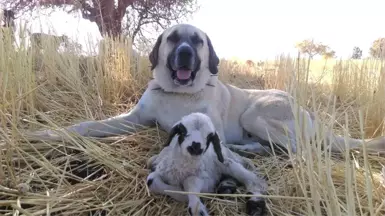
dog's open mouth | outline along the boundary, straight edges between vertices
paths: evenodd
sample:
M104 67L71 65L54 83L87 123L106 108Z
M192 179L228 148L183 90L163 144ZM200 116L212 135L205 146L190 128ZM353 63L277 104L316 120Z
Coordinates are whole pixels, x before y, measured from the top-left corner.
M179 69L176 72L177 78L182 81L189 80L191 77L192 70L186 69L181 69L183 68Z

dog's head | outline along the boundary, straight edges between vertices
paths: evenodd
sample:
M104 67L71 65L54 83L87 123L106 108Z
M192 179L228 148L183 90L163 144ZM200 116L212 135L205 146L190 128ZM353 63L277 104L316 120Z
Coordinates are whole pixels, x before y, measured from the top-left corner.
M178 24L167 29L159 36L149 56L149 59L152 65L151 68L153 70L155 81L166 91L175 92L194 93L204 88L211 79L212 75L217 75L218 69L219 59L216 54L212 44L208 36L201 30L191 25L185 24Z
M211 143L219 161L223 163L223 157L219 137L211 120L208 116L202 113L196 112L185 116L178 122L172 128L167 141L166 140L165 146L169 146L173 140L175 143L173 147L180 149L182 154L187 157L199 157L205 154ZM174 137L178 136L176 141L174 141Z

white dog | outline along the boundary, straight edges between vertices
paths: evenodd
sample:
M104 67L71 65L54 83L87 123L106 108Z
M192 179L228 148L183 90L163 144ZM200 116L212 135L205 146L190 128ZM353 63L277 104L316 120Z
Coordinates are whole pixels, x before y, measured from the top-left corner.
M246 211L248 215L261 216L266 214L266 204L264 199L256 196L266 193L267 183L265 179L261 178L257 175L258 172L248 159L241 157L222 144L211 120L208 116L202 113L192 113L184 117L174 125L165 146L159 154L155 155L148 160L148 166L152 171L147 178L147 184L151 192L161 194L167 195L181 202L188 202L188 211L190 215L197 215L204 216L208 215L208 211L197 195L193 194L177 194L165 190L184 191L196 193L215 193L217 184L224 175L233 177L242 185L243 185L249 194L256 195L248 199L246 203Z
M152 67L154 79L149 82L147 88L136 106L128 113L100 121L87 121L60 129L68 130L83 136L102 137L133 133L143 126L154 126L156 122L166 131L170 132L172 126L184 116L194 112L201 112L207 114L212 120L220 138L226 144L232 143L231 148L260 153L265 152L266 147L261 144L272 142L285 148L291 148L292 152L297 152L297 136L307 140L315 136L315 123L311 113L299 106L299 114L302 118L299 122L300 131L296 131L296 123L293 110L290 101L292 97L286 92L274 89L265 90L242 89L235 86L223 83L217 78L219 59L208 36L201 30L191 25L185 24L178 24L167 29L159 36L149 57ZM330 131L327 135L326 140L332 151L340 151L345 149L345 141L343 137L336 135ZM43 130L27 135L32 139L50 139L57 140L61 137L52 130ZM377 152L385 150L385 139L383 138L369 141L367 148ZM358 139L348 138L348 142L351 148L360 148L364 141Z

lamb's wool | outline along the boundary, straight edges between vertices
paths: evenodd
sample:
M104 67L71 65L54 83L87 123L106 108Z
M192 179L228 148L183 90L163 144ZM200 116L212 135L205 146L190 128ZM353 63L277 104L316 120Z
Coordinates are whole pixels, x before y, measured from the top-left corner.
M148 160L148 165L152 170L146 181L151 192L164 194L183 202L188 201L190 216L195 212L200 215L208 215L206 208L196 195L188 195L166 192L164 190L184 191L206 193L211 193L215 192L215 188L223 175L228 175L232 176L245 186L249 194L259 195L265 192L267 185L266 181L255 174L256 169L249 170L244 167L252 168L248 160L229 150L228 148L221 144L211 120L207 115L200 113L193 113L182 118L179 122L174 125L173 131L170 135L169 140L169 145L163 148L159 154L152 157ZM247 213L255 215L264 215L265 211L265 201L257 197L251 197L247 203ZM201 154L192 156L188 154L187 150L194 142L199 144L204 150ZM210 141L208 137L215 137L214 141Z

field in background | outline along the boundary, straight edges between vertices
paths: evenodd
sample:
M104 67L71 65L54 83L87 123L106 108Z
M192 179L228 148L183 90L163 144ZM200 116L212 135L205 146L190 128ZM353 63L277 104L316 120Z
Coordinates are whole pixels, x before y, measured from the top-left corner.
M163 196L149 195L145 182L148 171L145 166L146 160L159 151L167 134L157 128L150 128L133 135L101 139L81 138L65 134L63 142L29 142L22 137L24 131L40 129L44 127L60 127L90 119L102 119L128 111L136 104L152 75L147 57L137 56L131 52L129 41L106 41L100 55L91 57L80 57L70 52L58 53L47 43L44 53L22 46L16 51L7 38L0 42L0 189L0 213L6 215L85 215L99 211L113 215L186 215L186 204L175 202ZM274 60L270 60L262 67L251 67L244 63L221 60L219 76L221 80L245 88L276 88L290 91L302 105L315 112L316 117L339 134L370 138L385 134L385 63L379 60L345 61L329 60L325 67L325 61L311 62L309 74L307 68L307 59L298 60L294 57L279 56ZM302 148L308 153L298 158L291 157L287 159L276 156L266 157L255 156L253 160L269 178L269 212L276 215L385 215L385 190L380 173L385 157L350 152L340 155L332 155L307 142L302 142ZM212 215L244 215L244 197L229 197L225 199L211 197L206 202Z

